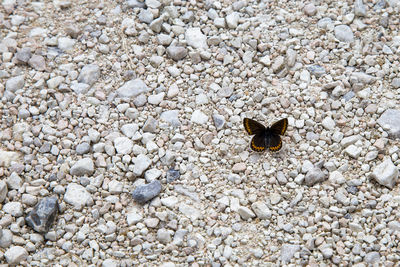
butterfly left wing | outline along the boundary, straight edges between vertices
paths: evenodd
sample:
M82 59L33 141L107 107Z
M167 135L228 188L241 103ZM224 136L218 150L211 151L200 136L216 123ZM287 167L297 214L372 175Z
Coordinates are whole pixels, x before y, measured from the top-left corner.
M266 128L260 123L254 120L248 118L244 118L243 123L245 129L248 133L249 135L253 135L257 134L262 133L264 132Z
M265 133L258 133L260 134L256 134L252 139L250 145L251 149L257 152L261 152L265 150L266 148L266 144Z
M284 135L284 134L286 131L288 124L288 120L289 119L285 118L274 123L270 128L273 132L279 135Z

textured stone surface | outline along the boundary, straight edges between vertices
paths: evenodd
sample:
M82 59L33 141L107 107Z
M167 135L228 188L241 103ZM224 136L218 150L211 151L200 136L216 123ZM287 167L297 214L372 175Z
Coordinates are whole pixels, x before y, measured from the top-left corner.
M47 233L52 224L55 220L57 216L59 209L58 200L56 196L43 198L25 218L26 223L31 227L37 232L42 233Z

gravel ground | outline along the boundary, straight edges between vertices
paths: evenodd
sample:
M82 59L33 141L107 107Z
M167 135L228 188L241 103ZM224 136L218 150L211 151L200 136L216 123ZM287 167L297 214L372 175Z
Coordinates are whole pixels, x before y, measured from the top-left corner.
M43 1L3 0L0 9L1 34L0 51L0 113L0 261L0 265L47 266L266 266L285 265L332 266L396 266L400 260L400 198L398 181L400 161L400 73L400 0L312 1L197 1L193 0ZM269 125L282 118L288 118L289 125L280 152L255 153L249 148L250 138L241 124L245 116Z

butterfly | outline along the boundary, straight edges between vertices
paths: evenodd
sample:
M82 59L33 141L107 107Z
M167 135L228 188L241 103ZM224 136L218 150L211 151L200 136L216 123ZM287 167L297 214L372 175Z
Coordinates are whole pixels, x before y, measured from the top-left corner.
M251 141L250 146L254 151L260 152L264 151L268 147L272 151L277 151L281 149L282 145L282 140L280 136L284 134L287 128L288 124L288 119L286 118L280 120L276 122L270 127L266 127L260 123L254 120L248 118L244 118L243 122L245 130L247 131L249 135L254 135Z

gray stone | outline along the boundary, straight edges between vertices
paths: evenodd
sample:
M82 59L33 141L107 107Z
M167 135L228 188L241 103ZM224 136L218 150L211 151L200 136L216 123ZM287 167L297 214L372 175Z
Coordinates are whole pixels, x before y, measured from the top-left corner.
M4 212L9 214L15 217L19 217L23 215L23 208L21 203L17 202L9 202L5 204L4 203L3 210Z
M306 173L304 181L305 181L306 185L311 186L315 184L316 183L326 180L327 176L320 168L314 167L314 168L310 170Z
M256 216L253 212L253 211L248 208L244 206L240 206L238 209L238 212L242 219L245 220L246 220L256 217Z
M357 16L366 16L366 8L363 2L363 0L355 0L354 5L354 9L356 17Z
M84 66L81 71L78 78L78 82L87 84L92 85L99 79L100 75L100 69L98 65L94 64L91 64Z
M21 178L16 172L12 172L8 178L7 179L7 187L12 190L16 190L20 189L23 183L22 179Z
M154 17L152 12L148 9L141 9L141 10L138 16L139 21L142 22L149 24L153 21Z
M213 117L214 124L217 130L221 130L224 126L225 124L225 120L224 116L218 114L214 114Z
M108 185L108 191L112 194L117 194L122 193L124 184L121 182L117 180L112 180Z
M383 162L375 167L371 176L373 178L380 184L392 189L396 183L399 175L399 171L395 165L392 162L390 158L386 158Z
M80 94L85 94L89 91L90 85L89 85L85 83L72 83L70 87L75 93L79 95Z
M208 48L207 41L207 37L201 32L200 28L196 27L194 28L188 28L185 33L185 37L187 44L191 46L196 49L206 49Z
M46 69L46 65L45 58L43 56L39 55L33 55L29 60L28 62L29 66L38 71L44 71Z
M28 62L31 57L31 49L29 47L26 47L19 49L15 56L18 61L22 63L28 63Z
M132 151L133 145L133 141L130 139L126 137L118 137L114 139L114 146L118 154L122 154L127 155L131 153Z
M129 123L131 124L126 124L121 127L121 130L123 134L129 138L132 138L137 132L139 128L139 126L138 125L134 123Z
M113 259L106 259L103 261L101 266L104 267L117 267L120 265Z
M387 131L388 131L389 136L393 137L394 138L400 138L400 110L392 109L388 109L383 113L377 121L377 122L381 127Z
M191 120L193 122L199 124L205 124L208 120L208 116L201 111L200 110L196 110L192 113Z
M74 176L78 176L89 175L93 174L94 170L94 165L92 159L88 158L84 158L79 160L70 168L70 174Z
M13 236L12 232L8 229L3 229L1 230L0 231L0 247L5 248L7 248L12 244Z
M143 132L149 132L153 133L157 132L158 124L158 120L154 119L153 117L149 117L146 121L143 127Z
M4 180L0 180L0 203L2 203L6 198L8 191L7 185L5 181Z
M400 222L398 221L390 221L388 224L388 228L394 231L396 231L400 232Z
M47 85L50 89L54 89L59 87L58 86L65 80L65 78L61 76L57 76L52 78L46 81Z
M350 82L351 80L352 84L357 83L367 84L371 84L375 82L376 81L376 77L373 76L365 73L363 72L353 72L350 77Z
M160 243L165 244L167 244L171 242L172 240L171 233L167 230L164 228L162 228L157 231L157 239Z
M133 199L137 202L143 204L148 201L159 195L161 191L161 183L157 180L145 185L141 185L136 188L132 193Z
M310 3L311 4L307 4L303 7L305 8L303 9L305 14L309 16L313 16L316 15L317 11L317 10L314 4Z
M259 201L255 202L254 202L251 207L252 207L253 212L254 211L258 218L262 220L271 218L272 214L270 210L267 205L263 202Z
M168 110L161 113L160 118L160 119L165 121L169 123L174 127L179 127L181 123L180 124L179 115L179 111L177 110Z
M134 164L133 173L136 176L141 176L145 170L147 170L149 166L150 166L152 161L146 155L142 154L141 154L136 157L136 158L132 160Z
M358 147L354 145L352 145L348 146L345 150L345 153L349 155L351 157L357 159L360 155L362 151L362 148L360 147Z
M149 91L149 89L145 83L142 80L138 79L134 79L136 80L131 80L127 82L122 86L118 89L117 88L117 93L119 97L125 97L130 98L135 97L141 94L145 93Z
M71 52L74 48L74 46L76 42L77 41L67 37L61 37L59 38L58 39L58 48L63 51L66 52Z
M76 152L78 155L82 155L88 153L90 151L90 147L89 143L85 142L82 143L77 145L76 150Z
M168 56L172 59L176 61L178 61L186 57L188 53L187 49L183 47L179 46L169 46L166 51Z
M333 119L329 116L328 116L324 118L322 122L322 126L326 129L331 131L332 130L334 129L336 124L335 123Z
M346 42L353 42L354 38L354 35L350 27L346 25L337 25L334 30L335 36L339 41Z
M145 172L144 176L147 182L151 182L157 179L162 175L162 171L158 169L150 169Z
M134 211L132 211L127 213L127 222L129 226L134 225L139 222L142 221L143 217L142 215Z
M163 17L160 17L160 18L153 20L150 24L150 29L157 33L159 33L161 31L161 27L163 22Z
M24 75L20 75L20 76L13 77L9 79L6 81L6 85L5 87L7 91L14 93L18 90L22 89L24 85L25 80L24 79Z
M91 194L82 186L78 184L74 183L70 183L67 187L67 189L64 195L64 201L69 204L74 206L77 209L81 209L86 205L90 205L94 202L93 201Z
M393 88L397 89L400 88L400 78L395 78L393 79L391 84Z
M159 34L158 36L157 34L157 39L158 43L164 46L169 46L171 43L173 39L172 38L172 37L166 34Z
M133 102L136 107L140 107L144 106L147 102L147 98L145 94L142 94L138 95L138 96L134 98Z
M310 65L312 66L308 66L307 68L311 73L312 74L316 76L317 77L322 77L325 73L326 75L326 71L324 67L319 65Z
M157 94L151 95L148 97L148 103L154 105L159 105L163 100L165 96L165 92L162 92Z
M334 184L341 184L345 183L346 179L344 177L341 172L337 171L334 171L329 174L329 181Z
M374 251L367 253L364 258L365 262L369 265L373 265L379 263L380 261L380 253L375 251Z
M8 264L12 265L16 265L24 261L28 258L28 254L27 250L23 247L19 246L11 246L4 254L5 258Z
M360 140L361 140L361 136L359 135L355 135L347 137L346 137L341 140L340 144L344 147L348 147L348 146L353 144Z
M298 245L287 244L283 244L281 248L281 261L285 264L290 262L294 255L294 254L300 250L300 246Z
M166 176L167 183L170 183L180 178L180 174L179 170L176 170L172 168L168 170Z
M190 206L186 204L183 202L182 201L179 205L179 211L182 213L192 221L194 221L201 217L201 211L198 209L192 206Z
M234 12L226 16L226 21L228 28L232 29L236 29L237 28L240 17L239 13L238 12Z
M25 219L26 223L31 227L37 232L42 233L47 233L50 227L53 223L57 216L59 209L58 198L54 196L52 197L46 197L41 200L34 208L34 209L29 212Z

